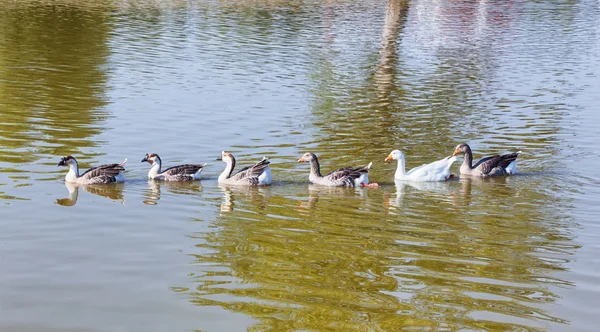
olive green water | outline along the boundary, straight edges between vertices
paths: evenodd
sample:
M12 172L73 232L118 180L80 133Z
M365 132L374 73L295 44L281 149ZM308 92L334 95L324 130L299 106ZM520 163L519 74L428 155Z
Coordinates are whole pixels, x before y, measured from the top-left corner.
M600 7L597 1L261 1L122 1L46 0L40 1L0 1L0 326L1 331L383 331L597 331L600 296L599 158L600 92ZM382 162L392 149L402 149L409 168L449 155L458 142L468 142L478 156L521 150L517 176L483 181L463 178L443 183L393 183L395 164ZM323 170L374 162L370 180L382 184L378 189L328 189L308 185L308 165L295 163L306 150L320 155ZM275 184L265 188L225 188L215 182L225 164L214 160L222 150L232 151L242 165L270 156ZM74 155L84 167L128 159L125 184L76 188L64 184L65 169L55 167L61 155ZM139 163L146 152L158 152L166 166L186 162L208 163L201 182L166 185L145 180L149 165Z

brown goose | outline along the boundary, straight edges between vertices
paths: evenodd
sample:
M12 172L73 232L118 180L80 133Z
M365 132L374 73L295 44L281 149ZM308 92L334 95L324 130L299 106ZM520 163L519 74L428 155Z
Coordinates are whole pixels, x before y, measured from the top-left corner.
M168 181L181 181L200 180L202 170L206 164L185 164L171 167L161 171L162 162L159 156L154 153L147 153L141 162L147 162L153 166L148 173L148 178L152 179Z
M372 162L365 166L351 167L340 168L324 176L321 175L319 162L317 157L315 154L308 152L303 155L297 162L309 162L311 166L309 177L309 181L315 184L333 187L338 187L342 186L351 187L361 186L378 187L377 183L373 183L369 184L368 173L371 168Z
M455 149L453 156L460 154L464 154L464 160L459 170L462 175L480 176L481 177L513 175L516 171L516 160L521 151L503 155L497 155L483 158L476 162L474 166L472 163L473 159L471 148L466 143L460 143Z
M272 180L272 176L268 158L264 157L261 161L253 165L244 167L241 170L234 174L233 173L236 163L234 156L230 153L222 151L221 156L216 160L221 160L226 163L226 167L222 173L218 178L218 184L241 185L248 185L252 186L261 185L265 186L271 184Z
M126 163L127 159L117 164L106 164L91 168L80 175L79 172L78 164L75 158L71 156L65 156L59 161L58 166L69 167L69 171L65 177L65 181L74 183L85 184L103 184L119 182L123 182L124 178L123 171L125 170L123 166Z

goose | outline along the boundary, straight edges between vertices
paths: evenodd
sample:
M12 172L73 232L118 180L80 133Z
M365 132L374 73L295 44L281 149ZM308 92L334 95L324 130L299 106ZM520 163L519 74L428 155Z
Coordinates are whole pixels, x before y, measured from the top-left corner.
M141 162L147 162L152 166L148 174L148 178L157 180L170 181L181 181L200 180L201 173L206 164L186 164L170 167L161 172L162 161L156 153L147 153Z
M385 160L385 161L398 160L398 163L394 178L397 180L422 181L444 181L453 177L450 171L451 166L458 158L454 156L449 157L416 167L407 172L405 170L405 158L403 153L398 150L393 150Z
M365 186L372 187L377 187L378 183L373 183L369 184L368 173L372 166L372 162L365 166L351 167L340 168L324 176L321 175L319 162L317 157L314 153L306 152L297 162L309 162L311 166L309 180L311 183L325 186L336 187L344 186L349 187Z
M124 165L128 159L123 160L121 163L115 164L106 164L91 168L80 175L79 172L78 164L75 158L71 156L62 156L57 166L69 167L69 171L65 177L65 181L80 184L103 184L119 182L123 182L124 178L123 171L125 170Z
M460 174L483 177L498 176L511 175L516 173L516 160L521 151L514 153L492 156L483 158L476 162L474 166L472 163L473 157L471 149L468 144L462 143L455 148L453 155L464 154L464 160L459 170Z
M216 159L221 160L226 163L226 167L218 178L218 184L241 185L246 185L250 186L263 185L265 186L271 184L272 178L269 159L265 157L260 161L253 165L244 167L239 171L234 174L232 174L236 164L235 158L232 154L222 150L221 156Z

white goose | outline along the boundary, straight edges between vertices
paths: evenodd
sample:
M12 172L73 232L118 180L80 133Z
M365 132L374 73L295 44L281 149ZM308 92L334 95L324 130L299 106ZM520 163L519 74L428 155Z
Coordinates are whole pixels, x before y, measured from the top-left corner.
M80 175L79 172L78 164L75 158L71 156L66 156L61 158L61 159L57 166L69 167L69 171L65 177L65 181L80 184L103 184L120 182L124 181L123 171L125 170L124 165L126 163L127 159L117 164L106 164L91 168Z
M385 160L385 161L398 160L397 169L395 173L395 180L422 181L444 181L454 176L450 173L450 168L457 159L455 156L449 157L416 167L407 172L405 170L405 161L404 154L398 150L393 150Z
M147 153L141 162L147 162L153 166L148 173L148 178L157 180L170 181L181 181L200 180L202 170L206 164L185 164L171 167L161 171L162 162L159 156L154 153Z
M216 160L221 160L226 163L226 167L222 173L218 178L218 184L243 185L247 185L252 186L261 185L265 186L271 184L272 180L271 170L269 166L270 162L265 156L262 160L255 164L250 166L246 166L236 173L232 174L236 164L236 160L232 154L224 151L223 150L221 156Z

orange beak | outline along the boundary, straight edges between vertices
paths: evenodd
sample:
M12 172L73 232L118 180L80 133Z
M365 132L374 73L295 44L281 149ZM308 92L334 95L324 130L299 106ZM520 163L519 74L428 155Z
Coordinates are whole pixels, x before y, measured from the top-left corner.
M385 159L385 161L388 161L393 160L392 154L388 155Z
M299 158L297 162L305 162L304 158L302 156L300 159Z
M454 156L461 153L460 152L458 149L457 149L456 148L452 156Z

